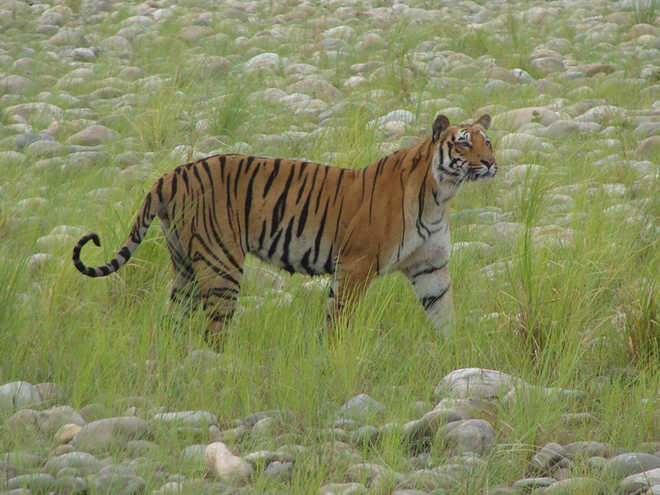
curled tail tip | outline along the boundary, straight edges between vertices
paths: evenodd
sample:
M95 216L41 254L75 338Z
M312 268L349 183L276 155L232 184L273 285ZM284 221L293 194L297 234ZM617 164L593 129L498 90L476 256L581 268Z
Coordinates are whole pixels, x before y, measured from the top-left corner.
M84 274L88 276L93 277L97 276L96 271L92 268L87 267L80 259L80 253L83 246L92 240L96 246L100 246L100 240L97 234L92 232L80 238L78 242L74 247L73 252L72 259L77 270Z

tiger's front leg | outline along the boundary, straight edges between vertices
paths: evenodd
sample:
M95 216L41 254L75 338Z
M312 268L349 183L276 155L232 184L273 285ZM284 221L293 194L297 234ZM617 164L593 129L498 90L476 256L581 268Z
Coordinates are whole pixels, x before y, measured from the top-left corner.
M453 322L454 318L451 283L447 259L439 259L436 264L431 261L417 264L403 272L412 284L417 297L435 328L446 337L453 334Z

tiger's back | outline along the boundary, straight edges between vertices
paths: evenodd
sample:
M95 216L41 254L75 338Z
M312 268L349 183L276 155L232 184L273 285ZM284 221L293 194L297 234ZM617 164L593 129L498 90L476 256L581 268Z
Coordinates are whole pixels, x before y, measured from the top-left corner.
M342 226L339 220L343 217L347 218L356 210L357 199L347 193L361 172L304 161L267 158L242 155L217 155L180 166L164 176L154 188L157 197L160 183L169 185L169 190L160 192L166 206L159 215L160 220L169 226L168 239L181 244L181 239L192 239L192 243L185 254L190 258L208 257L227 258L224 268L227 272L241 271L243 256L248 253L291 273L298 272L312 275L333 273L337 257L337 243Z
M328 313L334 319L349 300L356 300L375 276L399 269L409 278L420 301L431 318L446 312L451 296L448 271L449 239L446 204L465 180L477 180L492 177L497 169L490 144L485 134L491 118L484 116L472 125L450 126L447 117L439 116L433 124L433 135L413 147L398 151L362 169L351 170L304 161L237 155L216 155L179 166L160 178L146 196L127 241L110 263L94 268L85 266L80 259L81 249L90 239L99 244L98 236L92 233L81 238L73 252L74 266L89 277L105 276L119 269L138 247L154 218L158 216L166 238L173 265L174 277L170 296L173 302L187 301L200 302L211 320L206 336L212 338L219 333L224 322L232 316L241 281L245 257L248 253L288 271L311 275L334 274Z

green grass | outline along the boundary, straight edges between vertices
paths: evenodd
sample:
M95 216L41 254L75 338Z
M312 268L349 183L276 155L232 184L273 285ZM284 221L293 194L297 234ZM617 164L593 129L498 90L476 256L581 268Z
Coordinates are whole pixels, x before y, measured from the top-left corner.
M127 412L126 397L140 396L149 404L137 413L147 419L159 406L171 410L205 409L219 416L222 428L258 410L289 409L295 418L264 438L228 442L240 454L297 443L310 449L298 455L292 481L287 485L256 475L255 492L313 494L322 484L344 480L349 461L341 456L329 462L323 453L324 442L342 435L329 429L340 406L352 396L365 392L387 406L384 416L372 420L377 426L420 418L418 401L434 406L433 390L442 377L456 368L479 367L501 370L541 387L560 387L585 392L570 400L532 390L484 415L497 430L497 447L458 484L455 493L479 493L526 476L526 463L543 443L596 440L631 450L660 436L656 398L660 380L660 254L659 237L660 185L625 165L594 166L593 162L613 154L633 160L638 142L632 120L612 116L605 124L616 128L614 148L598 133L552 141L546 150L524 150L515 164L500 159L500 174L488 183L468 184L450 204L453 242L489 242L491 250L460 249L451 256L457 329L451 339L436 335L404 277L395 274L375 281L349 321L340 323L331 346L324 338L326 289L304 287L310 278L284 275L288 303L272 292L263 297L258 275L241 288L241 309L229 326L220 366L190 366L191 351L206 348L202 338L205 319L199 312L186 316L169 313L167 299L170 268L164 237L156 223L130 263L114 276L95 280L81 277L69 260L77 235L43 249L37 240L63 225L99 233L103 247L86 247L84 261L92 266L107 261L124 241L146 191L161 174L197 152L204 137L217 137L224 151L301 158L355 168L378 160L386 136L367 123L401 107L417 115L405 134L423 136L429 131L436 105L461 107L469 117L490 104L508 109L553 104L560 95L566 107L581 100L570 92L585 85L593 98L635 110L651 109L653 100L638 77L643 62L614 59L578 41L569 55L584 63L611 62L623 74L576 80L555 79L563 94L546 96L533 84L514 86L514 90L484 92L486 57L505 68L522 68L540 78L528 61L533 49L552 36L572 40L579 30L573 24L545 18L534 26L513 12L491 29L465 29L437 22L423 24L395 23L378 29L388 49L359 51L357 43L370 29L355 20L356 38L335 64L315 47L326 26L321 21L290 32L294 42L279 50L255 36L267 28L219 20L210 25L216 36L187 43L178 36L189 20L173 17L133 45L129 63L162 80L160 85L136 85L129 99L92 102L89 94L118 78L116 60L101 52L90 79L61 93L52 84L74 68L60 66L42 53L35 55L34 89L15 103L34 100L43 90L52 93L45 100L66 110L88 108L122 136L106 147L109 157L90 167L75 163L33 167L40 157L28 155L23 163L0 159L0 384L16 380L62 384L66 403L78 409L93 403L103 404L116 416ZM232 67L263 51L276 51L294 62L311 63L315 56L323 78L335 84L347 99L326 117L297 114L284 105L250 100L252 93L274 87L286 91L291 82L283 73L246 77L238 71L206 73L199 54L233 57ZM181 435L166 427L153 435L158 448L152 457L170 470L198 480L206 473L201 465L183 462L180 451L189 444L210 442L207 432ZM454 65L439 75L422 74L414 63L417 47L426 40L474 58L469 85ZM356 448L361 459L407 473L416 469L409 446L402 444L400 427L394 427L374 445ZM55 447L54 439L36 440L0 428L0 451L33 449L45 455ZM382 64L383 75L352 91L340 86L353 72L352 65L372 60ZM486 220L476 224L461 211L492 208L506 221L521 224L513 235L501 236ZM449 461L443 440L437 437L428 448L433 466ZM506 177L512 165L521 163L541 165L540 172L516 179ZM567 427L561 414L588 411L595 420ZM30 24L19 19L11 35L30 46ZM109 26L100 26L102 37L112 36L131 11L123 9ZM155 467L139 468L150 490L162 486ZM125 151L136 151L144 162L127 168L115 157ZM652 22L657 14L653 6L632 11L635 22ZM10 118L0 111L2 137L13 135ZM55 133L61 142L83 125L80 121ZM20 208L21 199L40 197L47 203ZM497 154L504 129L489 131ZM612 196L607 184L624 184L623 197ZM190 150L181 161L170 153L179 144ZM41 265L29 256L44 251L53 256ZM48 123L38 114L30 123L39 132ZM586 463L573 468L576 474L595 475ZM122 449L110 452L117 463L129 457ZM238 51L232 40L245 35L245 47ZM249 258L248 271L265 267ZM204 489L191 481L187 491L197 493ZM82 2L72 0L67 4L77 13ZM3 410L0 425L12 414Z

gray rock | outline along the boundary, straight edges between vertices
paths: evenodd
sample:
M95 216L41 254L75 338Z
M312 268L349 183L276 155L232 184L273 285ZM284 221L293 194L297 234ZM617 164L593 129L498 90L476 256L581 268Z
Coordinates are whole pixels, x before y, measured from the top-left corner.
M448 444L451 453L455 455L461 455L467 453L474 453L480 455L484 454L490 451L494 445L495 431L488 421L481 419L469 419L449 423L438 431L438 435L442 440Z
M344 98L343 94L339 90L329 83L323 80L314 78L306 78L289 86L287 89L289 93L302 93L325 101L334 103Z
M351 439L352 443L362 446L367 446L372 445L376 443L380 435L380 429L370 425L366 425L359 428L351 434Z
M493 125L497 128L505 127L511 129L517 129L523 125L535 122L547 127L559 119L559 114L544 107L526 107L507 111L496 115L493 119Z
M218 422L217 416L207 411L182 411L180 412L176 412L160 413L153 416L152 421L159 424L178 425L189 427L207 427Z
M521 132L507 134L502 137L499 144L504 148L511 148L515 149L519 148L540 150L544 149L544 144L543 140L536 136Z
M20 409L41 404L41 397L38 390L34 386L27 382L21 381L16 381L0 386L0 410L7 410Z
M110 465L104 467L96 474L88 478L89 486L95 494L120 495L133 495L143 493L146 484L143 478L139 476L131 469L124 466L114 465Z
M479 368L466 368L453 371L445 376L435 388L433 394L434 398L439 399L446 395L454 397L462 397L467 398L474 397L488 399L503 396L511 390L516 384L525 382L499 371Z
M38 414L37 422L40 429L45 435L52 436L62 425L69 424L84 425L85 421L81 415L70 406L58 406L42 411Z
M360 394L351 398L343 405L341 407L338 413L341 417L363 422L369 419L383 414L385 410L385 406L366 394Z
M117 445L124 445L129 441L143 436L147 431L147 423L143 419L132 416L109 418L94 421L85 425L81 431L76 434L72 441L74 448L90 453L104 452Z
M268 479L276 480L286 482L290 481L292 476L294 464L290 462L285 462L275 461L270 463L264 471L263 476Z
M660 151L660 135L654 135L643 140L639 142L635 152L637 158L641 160L653 160L653 157L657 155Z
M600 124L608 122L614 119L624 119L626 114L624 109L611 105L598 105L591 108L582 114L576 117L575 120L579 122L594 122Z
M67 476L57 477L53 486L54 492L58 494L77 495L82 495L88 493L89 485L86 479L81 477L66 475Z
M607 458L617 454L617 449L610 444L592 441L579 441L570 443L564 446L567 455L572 458L577 458L582 457L582 458L598 456Z
M276 461L284 463L289 462L293 462L294 456L291 455L284 452L279 452L263 450L252 452L244 456L243 459L254 465L255 467L266 466Z
M407 110L401 109L397 109L392 111L385 115L379 118L374 121L370 121L367 125L369 127L375 126L379 127L389 122L398 121L408 123L414 122L415 118L414 114Z
M623 494L640 493L640 490L647 489L660 484L660 468L656 468L641 472L625 477L619 484L619 492Z
M556 479L549 477L542 477L540 478L524 478L516 481L512 486L515 489L526 493L533 490L537 488L547 487L551 485L557 481Z
M92 146L104 144L112 141L116 141L119 137L119 134L115 131L104 126L95 124L88 127L70 137L67 141L67 143L85 146Z
M0 80L0 94L4 93L11 94L26 94L30 92L34 86L34 83L28 78L18 75L10 75Z
M348 481L364 483L368 487L376 489L388 480L395 480L401 476L399 474L381 465L369 463L359 463L350 466L346 472L346 478Z
M286 410L272 410L268 411L262 411L255 413L249 415L244 418L244 421L248 426L253 427L261 420L265 418L272 418L277 420L281 423L285 423L293 421L294 417L293 412Z
M579 477L577 478L570 478L558 481L546 488L542 493L546 495L570 495L582 493L587 493L592 494L601 493L604 487L603 483L597 479L585 477Z
M21 471L24 470L33 470L42 464L42 459L40 456L33 453L21 451L13 451L0 454L0 459L8 465Z
M660 457L651 454L643 453L625 453L616 456L610 459L605 466L604 473L607 477L616 479L623 478L627 476L656 468L660 468Z
M250 431L247 426L241 425L234 428L226 430L220 430L216 425L211 425L209 428L209 439L213 442L218 442L229 443L240 442Z
M558 463L568 455L565 449L560 445L556 443L548 443L541 448L532 458L530 462L530 466L533 471L541 473L550 473L557 463Z
M367 495L367 488L362 484L353 482L351 483L332 483L321 486L316 494L320 495Z
M429 491L439 489L450 489L455 488L458 483L456 478L450 474L437 469L422 469L414 471L406 476L402 481L397 484L397 488L407 490L425 490Z
M85 476L96 473L100 470L103 465L97 458L90 454L85 452L72 452L49 458L44 468L50 474L55 475L61 470L66 468L73 469L78 476Z
M108 417L110 413L109 409L105 406L101 404L96 403L92 403L85 406L81 408L79 412L86 422L91 422Z
M38 411L31 409L21 409L8 418L4 424L5 429L12 432L12 434L19 436L25 435L32 436L38 435L41 433L38 425L39 415Z
M561 72L565 70L565 66L564 62L560 58L550 57L541 57L531 60L530 63L531 65L540 72L546 75L557 72Z
M36 473L32 474L19 475L7 481L7 488L11 490L21 488L26 488L35 493L46 493L50 491L55 482L55 478L49 474L43 473Z
M253 57L245 63L245 69L249 72L261 71L265 70L275 72L279 72L280 68L283 63L283 61L277 53L263 53Z

